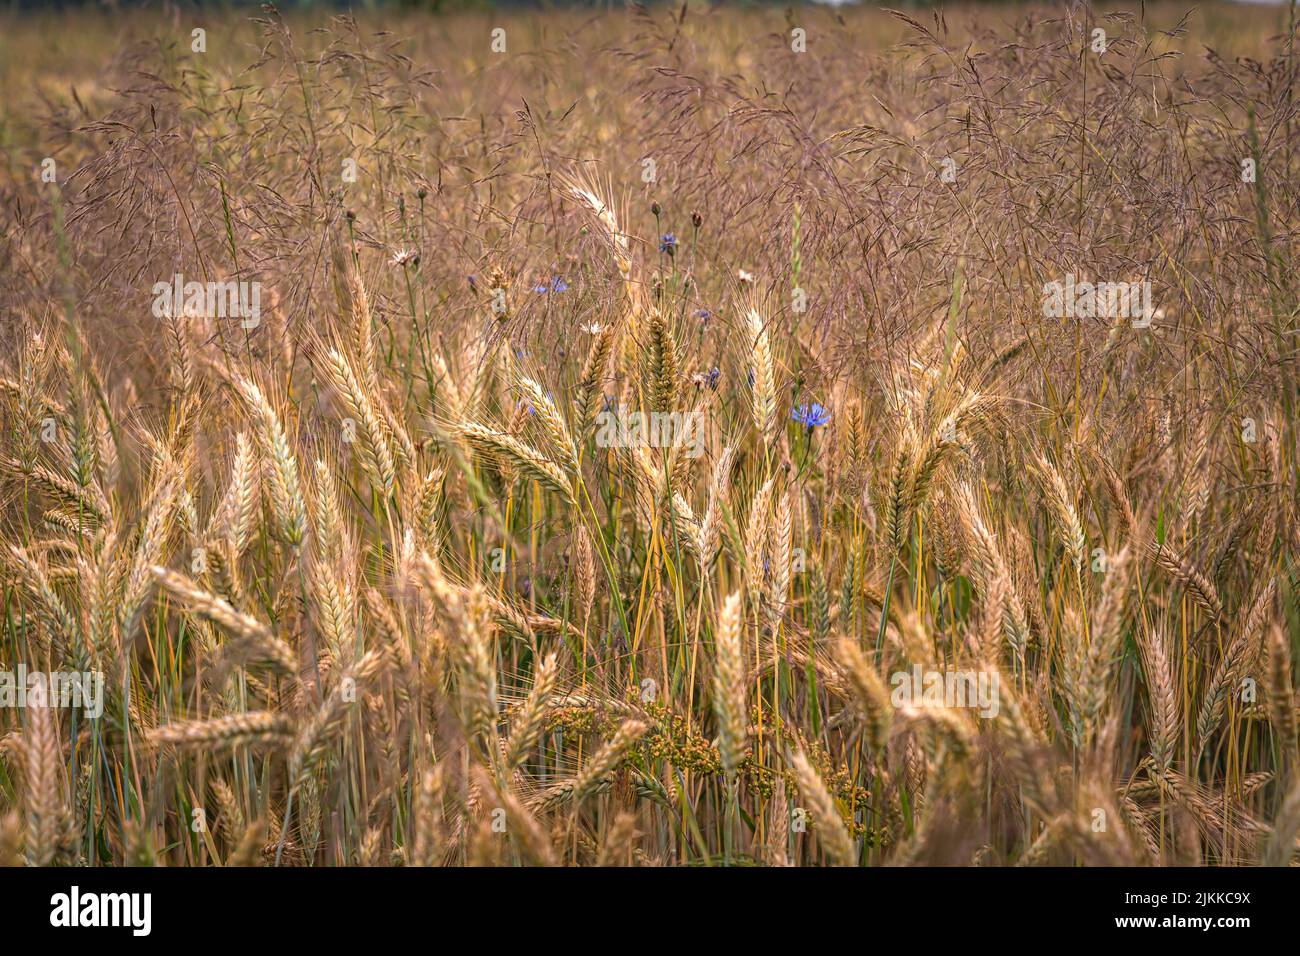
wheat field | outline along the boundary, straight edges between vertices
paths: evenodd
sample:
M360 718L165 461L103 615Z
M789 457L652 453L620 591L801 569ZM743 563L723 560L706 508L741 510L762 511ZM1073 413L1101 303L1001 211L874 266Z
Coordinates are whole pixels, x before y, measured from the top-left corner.
M1282 8L961 7L945 11L684 6L594 11L322 14L154 12L5 15L0 40L0 574L0 852L0 864L209 866L1290 865L1300 848L1297 718L1297 286L1290 236L1300 226L1292 11ZM55 675L84 675L79 703L55 699Z

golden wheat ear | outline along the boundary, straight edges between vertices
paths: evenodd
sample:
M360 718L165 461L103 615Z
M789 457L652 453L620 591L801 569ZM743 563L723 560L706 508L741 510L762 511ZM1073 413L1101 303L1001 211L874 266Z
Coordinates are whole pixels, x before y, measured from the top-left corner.
M580 173L561 175L561 180L567 188L570 194L592 214L600 225L617 267L625 282L630 283L632 275L632 264L629 238L620 226L619 219L610 203L602 197L602 192L608 195L608 190L602 190L587 177Z
M757 309L751 307L746 313L751 367L753 377L751 403L752 416L755 428L763 445L770 449L776 437L777 424L775 368L766 320Z
M746 684L743 661L741 603L741 593L737 591L727 598L719 616L715 639L717 657L715 667L714 707L719 729L719 749L723 770L731 787L735 786L737 772L746 748L746 711L745 692Z
M501 430L475 422L461 422L456 427L457 433L472 447L517 468L523 473L558 492L571 504L575 501L573 489L563 470L539 451Z
M371 393L354 369L351 361L337 348L325 348L320 361L326 377L341 399L347 414L341 423L345 441L351 443L355 441L361 452L362 463L373 484L383 492L385 501L393 495L396 481L396 455L391 442L391 430Z
M255 433L271 492L272 502L280 531L289 544L296 547L304 541L308 526L305 500L302 493L297 460L279 414L259 386L250 380L241 378L235 381L237 390L244 400L256 426Z
M795 749L789 756L788 761L797 781L801 799L807 803L814 819L819 845L833 865L850 866L855 864L857 855L854 845L833 798L825 783L802 749Z

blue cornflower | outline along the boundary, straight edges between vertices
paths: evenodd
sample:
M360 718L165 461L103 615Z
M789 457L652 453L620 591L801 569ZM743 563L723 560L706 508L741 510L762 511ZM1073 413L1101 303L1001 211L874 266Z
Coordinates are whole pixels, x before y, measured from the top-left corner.
M813 403L803 403L795 407L792 411L792 419L804 425L810 433L816 427L827 425L831 418L831 411L817 402Z
M662 235L660 240L659 249L661 253L666 253L671 257L675 252L677 244L677 240L674 234L670 232Z
M695 317L703 322L706 322L712 318L712 313L706 308L700 308L694 313Z
M722 373L718 367L714 366L704 371L695 374L691 377L691 381L698 387L708 386L711 390L716 390Z
M544 282L534 286L533 291L538 294L546 294L551 292L560 293L567 291L570 285L562 278L557 276L552 278L549 284Z

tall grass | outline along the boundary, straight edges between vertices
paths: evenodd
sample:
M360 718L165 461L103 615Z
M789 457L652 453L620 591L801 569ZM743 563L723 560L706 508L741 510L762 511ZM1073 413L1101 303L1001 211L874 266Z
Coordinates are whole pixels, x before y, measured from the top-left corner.
M35 41L48 24L11 20L7 44L29 42L28 84L0 109L2 508L0 670L95 671L106 680L103 716L38 700L0 710L0 863L105 865L1289 864L1297 852L1295 283L1290 34L1273 11L1244 11L1232 25L1163 8L1105 13L1083 6L978 16L684 8L589 16L567 13L313 21L124 18L119 41L86 14L50 50ZM1043 286L1065 278L1152 283L1155 321L1043 317ZM152 313L152 287L179 272L188 280L261 282L261 321ZM913 670L981 675L998 689L994 712L894 692ZM699 424L698 443L607 442L609 414ZM190 52L192 27L206 27L206 53Z

